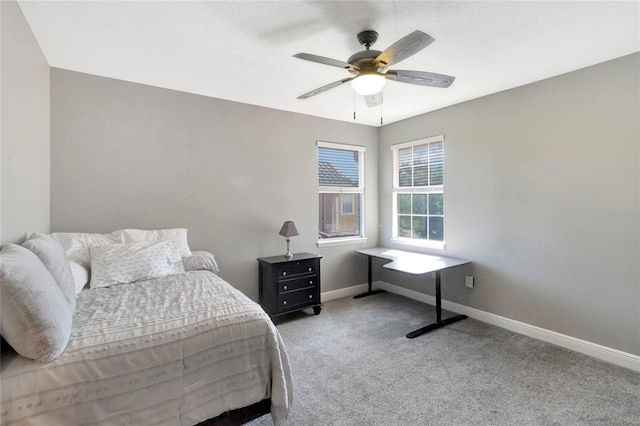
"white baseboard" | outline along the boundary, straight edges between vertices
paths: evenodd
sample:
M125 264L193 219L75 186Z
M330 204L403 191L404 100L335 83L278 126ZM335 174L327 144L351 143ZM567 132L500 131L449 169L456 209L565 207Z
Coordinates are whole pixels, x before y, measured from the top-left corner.
M362 284L346 288L325 292L321 293L321 301L327 301L341 298L346 297L350 297L362 293L366 292L368 289L368 284Z
M521 334L557 345L561 347L591 356L598 359L636 371L640 371L640 356L635 355L580 339L511 319L442 299L442 305L443 309L460 314ZM372 284L374 288L381 289L425 303L435 306L435 297L381 281L377 281ZM331 296L343 293L347 296L358 294L367 290L367 283L331 292ZM331 300L330 298L324 299L325 292L322 300ZM332 299L345 296L339 296Z

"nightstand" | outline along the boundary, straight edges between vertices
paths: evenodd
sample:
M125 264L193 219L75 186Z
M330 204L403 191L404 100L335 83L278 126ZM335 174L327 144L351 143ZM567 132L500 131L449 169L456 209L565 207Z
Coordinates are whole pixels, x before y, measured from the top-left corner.
M283 255L257 259L259 264L259 301L265 311L272 317L308 308L313 308L315 315L319 314L321 310L320 289L320 260L322 256L309 253L297 253L290 259L286 259Z

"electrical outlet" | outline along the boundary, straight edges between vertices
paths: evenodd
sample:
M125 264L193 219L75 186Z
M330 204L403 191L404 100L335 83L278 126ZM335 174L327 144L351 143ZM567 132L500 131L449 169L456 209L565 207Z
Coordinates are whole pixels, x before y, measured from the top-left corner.
M465 286L469 288L474 288L474 277L472 276L465 276Z

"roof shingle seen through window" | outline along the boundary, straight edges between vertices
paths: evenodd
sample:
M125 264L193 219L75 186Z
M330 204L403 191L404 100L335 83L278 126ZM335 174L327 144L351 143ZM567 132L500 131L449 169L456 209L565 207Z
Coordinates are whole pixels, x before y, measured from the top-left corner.
M357 187L358 185L357 181L350 179L345 176L328 162L319 161L319 185L322 186L350 187Z

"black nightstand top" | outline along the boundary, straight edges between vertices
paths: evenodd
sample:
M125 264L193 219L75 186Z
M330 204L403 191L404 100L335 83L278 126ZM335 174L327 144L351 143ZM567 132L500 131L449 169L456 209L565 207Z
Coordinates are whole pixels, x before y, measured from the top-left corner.
M309 253L295 253L291 259L287 259L284 255L261 258L256 259L259 261L264 262L270 264L275 264L284 263L292 261L307 260L307 259L322 258L322 256L320 255Z

